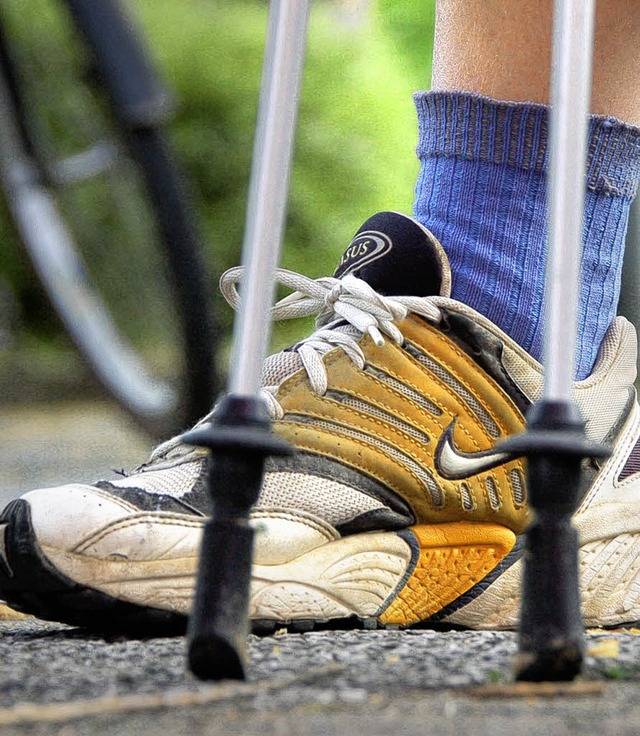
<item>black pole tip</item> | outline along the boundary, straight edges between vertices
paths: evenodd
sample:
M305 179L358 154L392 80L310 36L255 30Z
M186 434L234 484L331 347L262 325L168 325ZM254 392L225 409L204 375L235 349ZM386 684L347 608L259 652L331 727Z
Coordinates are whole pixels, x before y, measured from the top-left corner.
M209 634L195 637L189 642L188 656L189 666L194 675L201 680L215 681L226 680L246 680L247 676L244 659L240 651L226 640Z
M515 677L516 681L541 682L553 682L572 681L580 674L583 662L583 654L581 642L567 642L563 645L535 651L519 651L515 661Z

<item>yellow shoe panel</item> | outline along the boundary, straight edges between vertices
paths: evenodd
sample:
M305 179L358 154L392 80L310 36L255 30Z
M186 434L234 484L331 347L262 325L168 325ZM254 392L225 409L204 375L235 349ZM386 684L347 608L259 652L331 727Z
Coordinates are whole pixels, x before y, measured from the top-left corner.
M379 618L383 624L411 625L427 619L484 579L513 548L516 538L513 532L503 527L490 524L449 523L437 525L418 525L411 528L420 548L419 557L414 570L406 584L384 613Z
M449 339L423 320L411 317L401 324L403 333L420 354L427 356L423 362L388 339L381 348L365 337L360 343L372 372L358 369L342 350L333 351L324 357L329 387L326 395L320 397L312 390L305 372L299 371L280 387L278 398L286 417L275 424L276 430L299 449L333 458L378 480L409 503L419 523L457 521L494 522L519 532L523 531L529 520L524 497L524 460L517 459L461 479L444 478L437 460L438 442L447 428L451 426L455 445L460 451L474 453L492 450L497 441L523 429L525 419L500 387ZM430 410L376 375L375 370L383 373L426 399L434 408Z

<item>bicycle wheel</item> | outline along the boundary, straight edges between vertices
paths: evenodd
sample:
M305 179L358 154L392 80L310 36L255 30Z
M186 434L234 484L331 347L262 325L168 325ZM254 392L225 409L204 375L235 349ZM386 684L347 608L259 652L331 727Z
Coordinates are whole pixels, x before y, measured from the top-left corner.
M0 132L1 176L9 210L37 273L59 317L96 376L125 409L145 428L159 435L185 428L209 410L215 389L214 355L215 333L212 320L210 287L178 174L161 133L155 126L127 127L118 121L96 73L95 63L64 9L50 0L34 0L27 18L20 1L8 0L2 4L4 86Z

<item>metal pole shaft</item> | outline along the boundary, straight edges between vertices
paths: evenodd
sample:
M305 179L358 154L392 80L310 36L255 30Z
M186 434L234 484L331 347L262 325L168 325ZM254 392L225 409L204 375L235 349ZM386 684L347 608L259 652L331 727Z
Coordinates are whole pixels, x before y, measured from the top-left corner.
M527 416L527 432L504 443L501 448L524 451L528 459L527 485L533 518L526 534L518 658L515 675L522 680L571 680L580 672L584 655L583 626L580 602L578 535L572 521L580 496L583 457L607 457L609 449L588 441L578 407L572 401L582 245L586 165L587 119L590 97L595 0L556 0L554 10L554 37L550 150L549 237L545 307L545 381L543 398L532 407Z
M581 261L586 167L587 121L590 97L595 0L555 0L552 99L550 142L549 247L547 265L546 325L544 354L545 376L544 397L551 401L567 401L571 399L571 391L574 378L577 314L579 299L579 274Z
M259 395L262 367L270 330L270 314L284 223L308 19L308 0L272 0L270 10L243 251L245 278L242 288L242 305L235 325L233 362L230 373L229 392L217 407L212 423L197 428L183 437L186 443L212 448L206 484L215 510L204 528L194 603L189 625L189 666L200 679L243 679L246 675L248 619L254 531L249 519L251 508L258 498L263 478L265 457L290 453L289 445L270 432L270 421L266 406Z
M295 128L300 90L308 19L308 0L272 0L267 38L252 167L242 259L245 271L242 287L242 303L234 331L234 347L228 392L239 395L256 395L260 387L263 361L266 354L270 332L270 310L273 300L275 270L278 264L286 211Z

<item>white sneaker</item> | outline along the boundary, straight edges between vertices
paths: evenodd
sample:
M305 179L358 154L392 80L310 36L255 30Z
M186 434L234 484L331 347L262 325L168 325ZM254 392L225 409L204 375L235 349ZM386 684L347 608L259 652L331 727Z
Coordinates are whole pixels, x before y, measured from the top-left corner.
M517 626L523 533L529 520L523 460L495 452L495 444L524 428L524 413L541 394L542 367L491 322L449 296L450 272L446 256L434 237L415 221L394 213L381 213L366 222L347 249L335 277L313 281L291 273L282 277L302 293L277 307L281 317L320 311L318 330L292 348L266 360L264 381L276 432L297 448L295 456L269 460L261 496L252 516L258 529L249 613L258 628L289 625L300 630L319 625L401 626L442 623L493 630ZM0 518L0 596L19 610L101 631L159 633L182 629L192 601L202 525L211 508L204 484L203 452L173 440L157 448L149 462L124 479L35 490L9 504ZM584 490L575 522L579 530L583 612L588 626L615 626L640 620L640 411L635 397L636 335L630 323L619 317L609 329L592 376L575 385L575 397L586 421L588 438L612 444L614 453L606 462L585 462Z

